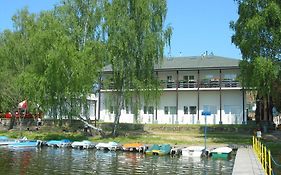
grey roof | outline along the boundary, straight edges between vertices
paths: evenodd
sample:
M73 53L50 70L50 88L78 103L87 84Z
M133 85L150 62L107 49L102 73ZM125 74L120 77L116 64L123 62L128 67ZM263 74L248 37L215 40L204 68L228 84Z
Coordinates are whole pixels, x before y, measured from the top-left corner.
M159 71L164 70L162 71L173 70L191 70L212 69L222 69L239 68L239 62L242 60L231 58L222 57L218 56L209 55L204 57L200 56L179 57L176 57L164 58L162 64L156 65L155 66L155 70ZM104 67L104 71L111 71L111 65L107 65L109 66Z

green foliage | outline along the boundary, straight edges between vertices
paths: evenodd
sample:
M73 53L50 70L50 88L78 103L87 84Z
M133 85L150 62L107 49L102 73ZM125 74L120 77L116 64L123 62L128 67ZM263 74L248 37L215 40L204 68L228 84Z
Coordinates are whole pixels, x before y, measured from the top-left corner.
M244 86L257 89L259 98L264 100L263 104L266 108L270 108L270 96L275 96L276 92L276 86L280 85L279 77L281 72L280 70L281 48L281 2L274 0L236 0L239 6L238 9L239 19L235 22L231 21L230 26L235 33L232 37L232 41L241 51L243 60L240 64L241 70L241 79ZM276 101L280 101L280 99L275 99Z
M119 0L114 0L112 1L108 1L105 5L105 32L107 35L106 45L107 49L107 57L112 69L112 80L114 88L116 91L116 104L117 108L115 120L114 124L118 126L121 110L127 104L133 105L135 109L140 108L141 97L143 97L145 102L154 101L159 97L158 89L159 83L155 74L154 73L154 65L160 63L163 57L164 45L170 43L171 27L165 28L164 25L167 9L166 5L166 1L160 0L147 0L141 1ZM139 110L134 110L136 116L138 111ZM116 131L117 126L115 126L113 133Z
M0 43L0 58L4 61L3 68L0 72L0 78L1 82L0 89L0 110L12 110L21 100L28 99L29 112L37 111L38 107L45 112L52 111L51 115L55 118L58 114L71 117L79 114L82 106L86 106L87 102L86 98L92 91L93 82L97 81L104 57L104 45L101 39L100 25L101 21L101 13L99 1L88 1L80 0L78 1L65 1L54 10L48 11L44 11L38 14L30 14L27 9L20 10L13 18L15 28L13 32L7 30L2 33Z

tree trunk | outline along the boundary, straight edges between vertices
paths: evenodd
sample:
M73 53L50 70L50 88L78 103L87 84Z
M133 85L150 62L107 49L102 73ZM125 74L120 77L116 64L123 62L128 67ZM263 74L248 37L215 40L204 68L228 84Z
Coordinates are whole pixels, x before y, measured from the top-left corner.
M14 129L13 128L15 121L15 115L11 115L13 116L11 117L9 126L8 130Z
M123 107L124 99L124 98L122 93L119 93L117 97L117 109L115 111L116 115L115 116L113 129L112 134L113 137L116 137L118 135L119 119L120 121L121 111Z

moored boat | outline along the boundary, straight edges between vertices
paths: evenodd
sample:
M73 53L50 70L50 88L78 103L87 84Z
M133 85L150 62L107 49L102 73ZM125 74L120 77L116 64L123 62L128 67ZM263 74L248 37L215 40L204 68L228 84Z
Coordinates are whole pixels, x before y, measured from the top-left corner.
M6 146L10 144L14 143L18 140L14 139L10 139L9 137L5 136L0 136L0 146Z
M121 145L116 142L109 142L107 143L98 143L96 146L95 145L96 149L100 150L104 150L115 151L121 149Z
M232 148L226 147L220 147L218 148L217 148L213 150L210 152L213 159L214 158L228 158L231 152L232 152Z
M131 151L131 152L135 151L140 152L144 152L146 150L147 146L143 144L139 143L126 143L128 144L124 144L122 147L123 150L126 151Z
M41 141L37 140L19 140L15 142L7 145L9 146L8 147L12 148L16 148L31 147L38 147L40 145Z
M183 148L182 151L182 156L187 157L201 157L203 153L205 148L202 146L189 146L191 147Z
M148 148L145 152L146 155L153 155L153 150L159 150L160 148L160 146L155 144L152 145L152 146Z
M76 141L71 144L72 148L87 149L95 148L95 146L96 144L92 142L87 140L82 140L84 141Z
M60 140L51 140L46 142L46 145L52 147L58 147L62 148L71 146L71 141L68 139L64 139Z
M153 145L150 147L145 152L146 155L165 155L169 154L171 150L171 146L169 144L157 145L153 144L155 145Z
M161 155L159 156L164 155L168 155L170 153L171 149L171 148L170 144L162 144L161 146L160 144L160 149L154 150L152 150L153 155Z

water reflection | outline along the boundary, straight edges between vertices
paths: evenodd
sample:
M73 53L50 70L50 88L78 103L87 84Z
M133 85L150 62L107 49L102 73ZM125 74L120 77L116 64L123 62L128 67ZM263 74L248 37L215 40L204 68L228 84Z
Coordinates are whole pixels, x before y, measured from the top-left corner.
M234 158L227 160L215 160L209 159L176 157L162 156L163 157L155 156L146 156L140 153L121 152L117 152L94 150L59 149L52 148L32 149L27 149L13 150L5 148L0 148L0 174L76 174L122 174L190 174L231 174L234 162Z

